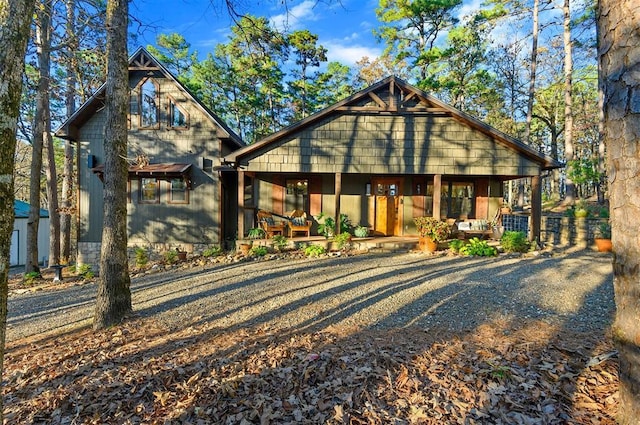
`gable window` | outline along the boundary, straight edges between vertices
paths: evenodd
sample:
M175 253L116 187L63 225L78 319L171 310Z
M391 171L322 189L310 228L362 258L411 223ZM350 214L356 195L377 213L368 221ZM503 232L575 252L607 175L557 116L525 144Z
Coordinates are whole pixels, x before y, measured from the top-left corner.
M139 203L159 203L159 197L160 193L159 188L159 183L158 179L154 178L141 178L140 180Z
M140 87L140 127L145 128L157 128L159 121L158 87L151 79L147 79Z
M181 109L173 98L168 97L169 102L168 109L169 127L176 129L184 129L188 128L189 123L189 119L188 114Z
M185 204L189 203L189 192L187 184L183 178L174 178L169 181L169 203L180 204Z

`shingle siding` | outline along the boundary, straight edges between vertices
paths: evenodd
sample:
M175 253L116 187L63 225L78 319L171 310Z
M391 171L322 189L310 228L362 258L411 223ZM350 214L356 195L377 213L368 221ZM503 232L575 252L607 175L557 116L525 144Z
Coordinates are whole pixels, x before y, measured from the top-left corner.
M394 173L484 175L538 175L540 165L526 159L482 133L448 117L416 116L412 117L398 116L367 116L341 115L332 121L324 120L312 128L299 132L269 151L248 161L247 171L295 171L361 173Z

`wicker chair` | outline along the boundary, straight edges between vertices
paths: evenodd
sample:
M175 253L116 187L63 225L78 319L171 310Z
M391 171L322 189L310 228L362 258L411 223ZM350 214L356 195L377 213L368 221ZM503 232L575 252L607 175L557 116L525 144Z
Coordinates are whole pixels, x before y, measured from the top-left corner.
M312 225L312 221L307 219L307 216L305 212L301 210L294 210L287 214L290 219L287 224L288 230L288 236L293 237L294 233L298 232L304 232L308 238L310 235L310 229Z

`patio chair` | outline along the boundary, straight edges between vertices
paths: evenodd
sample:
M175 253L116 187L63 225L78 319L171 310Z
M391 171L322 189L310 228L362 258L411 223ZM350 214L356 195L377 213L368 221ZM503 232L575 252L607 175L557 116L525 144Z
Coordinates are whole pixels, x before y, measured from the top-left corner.
M280 221L276 222L273 217L272 213L262 210L258 210L257 215L258 223L260 227L264 230L268 238L272 238L275 234L284 235L285 227L285 223Z
M310 229L313 221L307 219L307 216L305 212L301 210L294 210L287 214L290 220L287 224L288 230L288 236L293 238L293 234L297 232L301 232L305 233L308 238L310 235Z

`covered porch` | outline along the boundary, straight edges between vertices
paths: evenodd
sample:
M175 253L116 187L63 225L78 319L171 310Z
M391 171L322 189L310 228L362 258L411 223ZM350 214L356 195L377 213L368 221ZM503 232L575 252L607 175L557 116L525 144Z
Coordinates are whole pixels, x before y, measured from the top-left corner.
M314 223L311 234L317 234L317 217L322 213L335 218L335 234L339 233L340 216L346 213L352 225L366 226L374 236L416 236L417 232L413 219L420 216L459 220L480 219L490 222L502 205L504 182L520 178L529 178L533 191L529 239L539 238L541 215L541 180L544 171L561 166L557 162L510 137L394 77L390 77L340 102L258 142L227 155L223 162L237 171L237 234L244 236L255 223L255 212L260 208L283 216L293 209L304 210Z

